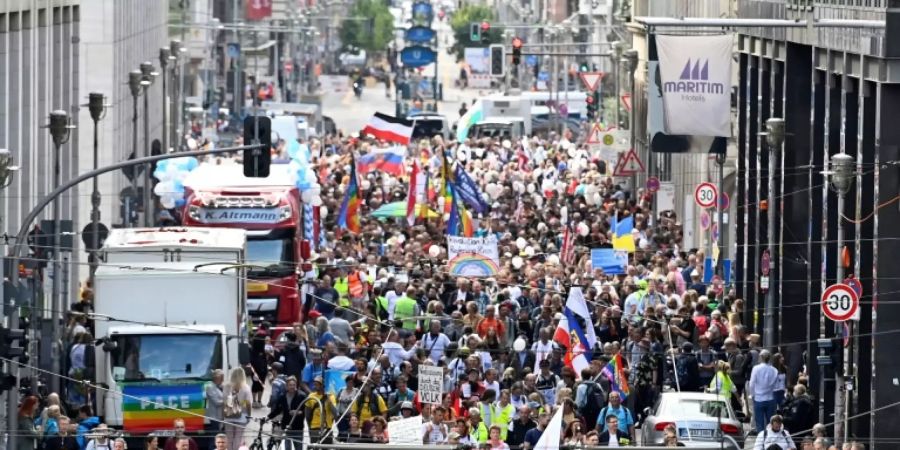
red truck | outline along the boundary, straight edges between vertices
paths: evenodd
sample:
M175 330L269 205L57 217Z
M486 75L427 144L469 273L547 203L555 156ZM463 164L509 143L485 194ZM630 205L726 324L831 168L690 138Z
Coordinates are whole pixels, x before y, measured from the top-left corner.
M302 208L299 191L293 183L287 165L272 164L268 178L249 178L244 176L242 164L226 161L220 164L203 163L189 174L184 183L186 200L182 217L183 226L239 228L247 230L247 274L250 279L247 284L247 310L255 326L264 321L270 322L279 331L289 328L300 319L301 307L298 290L297 276L302 261L303 233Z

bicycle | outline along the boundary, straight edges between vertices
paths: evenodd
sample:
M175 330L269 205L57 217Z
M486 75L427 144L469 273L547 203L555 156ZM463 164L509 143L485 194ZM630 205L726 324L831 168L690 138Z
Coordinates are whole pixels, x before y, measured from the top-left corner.
M275 425L279 425L279 422L275 421L271 421L273 428L264 447L263 440L263 435L264 425L270 421L266 416L261 418L251 418L251 420L259 421L259 428L256 436L249 447L249 450L274 450L280 447L281 440L276 434Z

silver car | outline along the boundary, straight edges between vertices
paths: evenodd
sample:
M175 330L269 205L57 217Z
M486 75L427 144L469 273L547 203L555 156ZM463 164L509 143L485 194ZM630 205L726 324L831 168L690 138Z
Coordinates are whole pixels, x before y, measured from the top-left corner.
M661 445L665 435L664 431L669 424L675 426L679 442L684 443L687 448L719 448L720 438L725 440L725 448L739 450L743 447L740 443L743 439L743 427L731 407L725 399L712 393L688 392L664 392L653 407L646 410L647 417L641 427L641 441L643 445ZM721 410L721 419L717 416Z

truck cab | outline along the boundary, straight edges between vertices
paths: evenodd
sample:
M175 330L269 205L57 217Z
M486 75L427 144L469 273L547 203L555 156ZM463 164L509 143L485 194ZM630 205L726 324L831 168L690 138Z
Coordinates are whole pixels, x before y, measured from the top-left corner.
M106 423L133 436L170 429L174 419L184 419L189 432L203 430L203 418L189 413L203 414L203 389L215 370L226 371L243 365L249 355L245 281L246 237L244 230L173 227L169 228L112 229L99 255L104 263L96 270L94 308L96 316L95 329L98 347L95 352L95 383L107 389L98 391L97 412Z
M300 319L301 305L297 284L297 275L301 257L302 225L300 196L288 173L288 164L272 164L269 178L244 178L242 166L234 163L212 164L203 163L184 180L187 195L183 219L185 225L246 230L247 236L247 274L250 280L247 284L247 308L254 325L266 321L280 329L288 328Z

